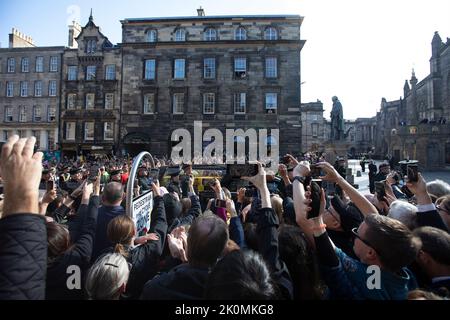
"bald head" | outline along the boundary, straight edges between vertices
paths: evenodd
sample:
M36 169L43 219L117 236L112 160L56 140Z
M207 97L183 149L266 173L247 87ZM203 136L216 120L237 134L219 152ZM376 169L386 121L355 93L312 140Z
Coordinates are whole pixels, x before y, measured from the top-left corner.
M226 223L221 219L215 215L211 214L206 214L196 219L189 230L189 234L187 240L188 244L187 253L189 264L195 266L209 267L215 263L224 249L229 237L228 234L228 229Z
M115 182L110 182L105 186L103 194L103 202L108 205L120 205L121 202L123 198L123 188L121 183Z

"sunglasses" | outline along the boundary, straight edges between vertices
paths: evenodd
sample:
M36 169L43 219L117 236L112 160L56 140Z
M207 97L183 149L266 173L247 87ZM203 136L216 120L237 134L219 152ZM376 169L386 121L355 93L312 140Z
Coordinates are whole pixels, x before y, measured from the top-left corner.
M365 244L370 247L379 255L379 252L375 249L373 245L372 245L366 240L360 237L358 233L358 228L354 227L351 231L354 237L357 238Z
M450 212L446 209L439 205L436 205L436 209L444 212L450 215Z

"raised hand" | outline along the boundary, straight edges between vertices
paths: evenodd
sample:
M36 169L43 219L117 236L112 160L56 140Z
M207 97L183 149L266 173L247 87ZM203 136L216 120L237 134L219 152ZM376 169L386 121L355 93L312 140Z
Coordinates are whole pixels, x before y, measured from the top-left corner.
M39 192L39 185L42 173L42 158L43 154L40 152L33 154L34 146L36 141L36 137L25 138L19 139L18 135L12 135L3 146L0 161L0 173L3 179L5 201L4 202L3 217L13 214L20 213L39 213L39 204L38 200Z

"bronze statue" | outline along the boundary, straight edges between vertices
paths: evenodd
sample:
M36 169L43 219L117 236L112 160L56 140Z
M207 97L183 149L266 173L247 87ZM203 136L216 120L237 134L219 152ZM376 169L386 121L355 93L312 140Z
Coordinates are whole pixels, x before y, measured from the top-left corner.
M344 138L344 122L342 105L336 96L333 96L332 100L333 102L333 107L331 113L331 139L332 141L336 141L343 140Z

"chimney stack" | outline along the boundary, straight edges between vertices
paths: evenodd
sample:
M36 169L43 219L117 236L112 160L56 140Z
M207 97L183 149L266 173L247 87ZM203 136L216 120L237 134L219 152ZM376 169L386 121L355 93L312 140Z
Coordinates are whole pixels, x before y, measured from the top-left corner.
M12 27L12 31L9 35L9 48L28 47L36 47L33 40L31 36L28 36L24 34L17 29Z
M69 25L68 43L68 47L73 48L78 48L78 44L76 40L75 40L79 35L81 32L82 27L81 26L77 21L72 21L72 25Z
M204 9L200 6L199 10L198 8L197 11L199 17L204 16L205 16L205 14Z

